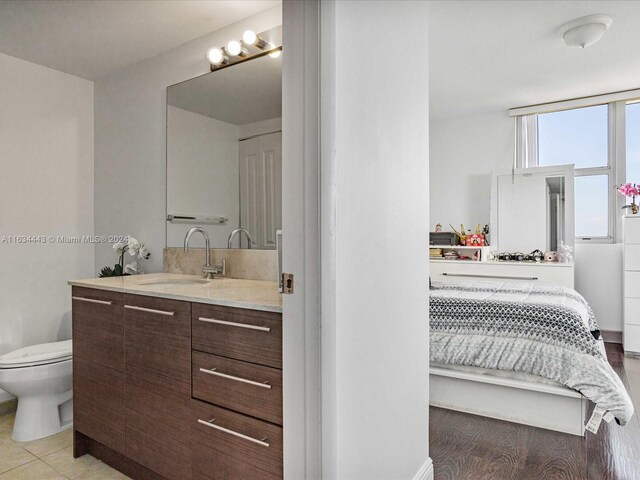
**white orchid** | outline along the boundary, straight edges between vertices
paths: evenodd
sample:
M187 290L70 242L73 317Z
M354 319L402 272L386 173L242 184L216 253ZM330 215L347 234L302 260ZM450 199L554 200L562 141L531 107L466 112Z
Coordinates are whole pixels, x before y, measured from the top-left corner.
M141 246L140 242L138 242L138 240L133 237L129 237L127 247L128 247L128 251L131 256L133 256L137 255Z
M113 245L113 248L117 256L120 256L124 252L125 248L126 245L122 242L118 242Z
M147 259L150 257L150 253L147 248L145 244L140 244L140 245L138 253L138 257L142 259Z
M149 259L150 255L151 255L145 244L140 243L136 238L129 236L127 243L121 242L115 243L113 246L114 251L118 257L119 261L113 268L109 267L105 267L101 269L99 276L104 277L120 276L125 275L140 274L145 273L135 260L128 264L124 265L124 256L127 251L133 258L137 255L139 259Z

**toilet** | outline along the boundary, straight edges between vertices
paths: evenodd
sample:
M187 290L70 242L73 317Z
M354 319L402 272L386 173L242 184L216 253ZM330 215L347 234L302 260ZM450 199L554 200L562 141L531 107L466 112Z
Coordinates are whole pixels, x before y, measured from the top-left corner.
M21 442L34 440L55 434L72 426L72 340L29 346L0 356L0 388L18 397L18 403L12 435L13 440Z

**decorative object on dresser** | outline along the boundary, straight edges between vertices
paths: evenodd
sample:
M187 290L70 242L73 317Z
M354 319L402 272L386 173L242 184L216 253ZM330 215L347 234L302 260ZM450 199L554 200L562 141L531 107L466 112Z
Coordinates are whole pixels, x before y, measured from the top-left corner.
M460 238L456 233L452 232L444 232L435 230L435 232L430 232L429 240L431 245L455 246L460 244Z
M625 210L625 213L634 215L638 213L638 206L636 203L636 196L640 196L640 187L636 184L630 183L626 183L616 187L619 193L627 197L631 197L632 199L631 203L623 206L622 209Z
M544 253L544 261L547 262L557 262L558 260L558 256L557 252L553 251L549 251Z
M429 245L429 256L430 260L441 261L445 260L449 261L454 260L459 260L465 262L474 261L480 261L484 262L488 261L489 255L489 247L485 246L476 247L472 246L450 246L442 244L444 245Z
M640 216L636 215L628 215L623 218L624 264L623 280L624 304L623 313L624 317L623 334L623 346L626 353L640 354Z

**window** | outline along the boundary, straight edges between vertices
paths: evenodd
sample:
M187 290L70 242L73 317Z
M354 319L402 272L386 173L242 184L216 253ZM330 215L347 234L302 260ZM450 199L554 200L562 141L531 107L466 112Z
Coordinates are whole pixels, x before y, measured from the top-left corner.
M626 181L633 183L640 184L640 103L630 103L626 105Z
M593 241L611 241L613 236L612 209L615 205L614 188L614 178L611 167L609 118L610 108L608 104L599 105L545 113L526 115L518 118L518 166L524 168L539 166L547 166L575 164L575 234L578 239Z

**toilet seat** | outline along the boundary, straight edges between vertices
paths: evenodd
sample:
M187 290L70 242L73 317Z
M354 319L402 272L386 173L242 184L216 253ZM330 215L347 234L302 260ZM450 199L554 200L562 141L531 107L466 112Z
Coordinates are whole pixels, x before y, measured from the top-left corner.
M72 359L72 340L28 346L0 356L0 369L7 369L20 368L44 365L66 361Z

